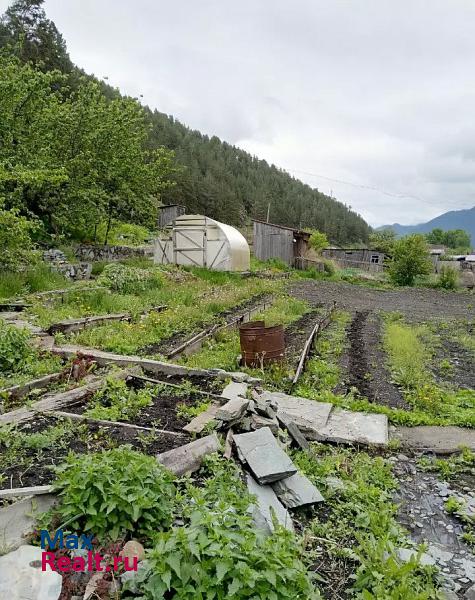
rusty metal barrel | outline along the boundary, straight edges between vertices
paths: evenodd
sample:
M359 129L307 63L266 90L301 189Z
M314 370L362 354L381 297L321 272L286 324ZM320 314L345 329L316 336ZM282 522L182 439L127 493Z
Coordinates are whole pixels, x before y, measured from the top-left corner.
M285 356L285 342L283 326L281 325L266 327L264 321L251 321L239 326L242 361L242 365L252 367L260 367L273 362L280 362L284 360Z

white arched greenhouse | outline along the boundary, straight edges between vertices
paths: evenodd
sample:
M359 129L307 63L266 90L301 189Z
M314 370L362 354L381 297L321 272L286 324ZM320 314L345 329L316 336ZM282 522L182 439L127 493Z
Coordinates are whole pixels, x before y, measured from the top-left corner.
M250 252L248 244L244 237L238 230L231 226L202 215L189 215L185 214L175 219L166 229L166 234L156 240L154 258L155 262L161 264L174 264L188 266L206 267L213 270L226 271L248 271L250 266Z

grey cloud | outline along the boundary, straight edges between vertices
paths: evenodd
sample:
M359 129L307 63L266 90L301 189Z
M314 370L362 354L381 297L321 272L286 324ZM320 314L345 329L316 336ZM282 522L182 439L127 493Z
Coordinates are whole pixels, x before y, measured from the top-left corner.
M232 2L228 0L183 0L175 3L153 0L46 0L45 9L65 35L73 61L132 95L142 95L146 103L174 116L192 127L234 143L288 170L303 171L412 196L402 199L300 173L295 175L352 206L372 223L422 221L450 209L474 206L475 129L472 125L475 90L475 4L470 0L363 0L357 3L346 0L269 0Z

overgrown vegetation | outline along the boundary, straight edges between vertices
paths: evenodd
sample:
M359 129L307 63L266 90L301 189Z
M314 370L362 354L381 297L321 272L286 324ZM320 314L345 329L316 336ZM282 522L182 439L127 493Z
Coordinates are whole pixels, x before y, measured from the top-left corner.
M127 445L93 454L69 455L66 461L57 471L57 478L54 484L55 489L60 495L61 501L57 510L59 515L68 526L77 531L91 531L101 538L108 537L115 541L121 533L135 531L142 535L150 536L159 529L170 526L173 516L176 491L171 474L162 467L154 457L150 457L138 452Z
M417 277L428 275L432 269L427 243L422 235L416 234L404 237L395 241L392 248L392 257L389 269L389 276L392 282L400 286L412 286Z
M341 598L348 589L352 597L363 600L404 599L425 600L436 597L435 572L433 568L421 566L418 556L405 564L398 557L396 548L407 546L408 542L406 535L396 521L397 507L391 500L392 492L396 486L389 463L380 457L373 457L363 452L317 444L313 444L311 450L304 452L296 452L293 457L296 464L302 471L325 495L328 510L320 517L318 513L306 526L307 553L319 573L327 598Z
M19 383L27 379L44 374L51 373L62 369L60 358L46 354L42 354L31 345L31 335L27 330L18 328L8 324L0 318L0 386L13 385Z
M100 390L95 393L84 414L88 417L99 419L114 421L127 421L132 420L137 417L142 409L150 405L154 396L155 391L152 386L147 385L145 388L137 390L128 387L125 381L113 377L109 377Z

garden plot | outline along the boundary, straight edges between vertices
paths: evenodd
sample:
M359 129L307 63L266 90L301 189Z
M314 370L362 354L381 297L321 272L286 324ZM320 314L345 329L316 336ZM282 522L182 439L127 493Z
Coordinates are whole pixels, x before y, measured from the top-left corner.
M172 385L164 384L152 384L148 382L138 381L132 378L128 385L124 382L106 382L98 392L90 399L67 409L68 411L92 419L125 422L131 425L183 433L183 429L193 417L209 407L212 401L219 397L217 393L222 386L222 382L218 382L214 385L207 383L208 387L216 391L208 394L198 387L189 380L182 380L181 384Z
M184 437L154 432L136 430L113 425L90 423L78 423L72 420L48 415L38 415L34 418L18 426L1 426L0 431L0 488L18 488L49 484L54 480L54 467L62 463L70 451L81 453L96 452L103 449L108 449L128 444L138 450L153 455L178 446L184 443Z

